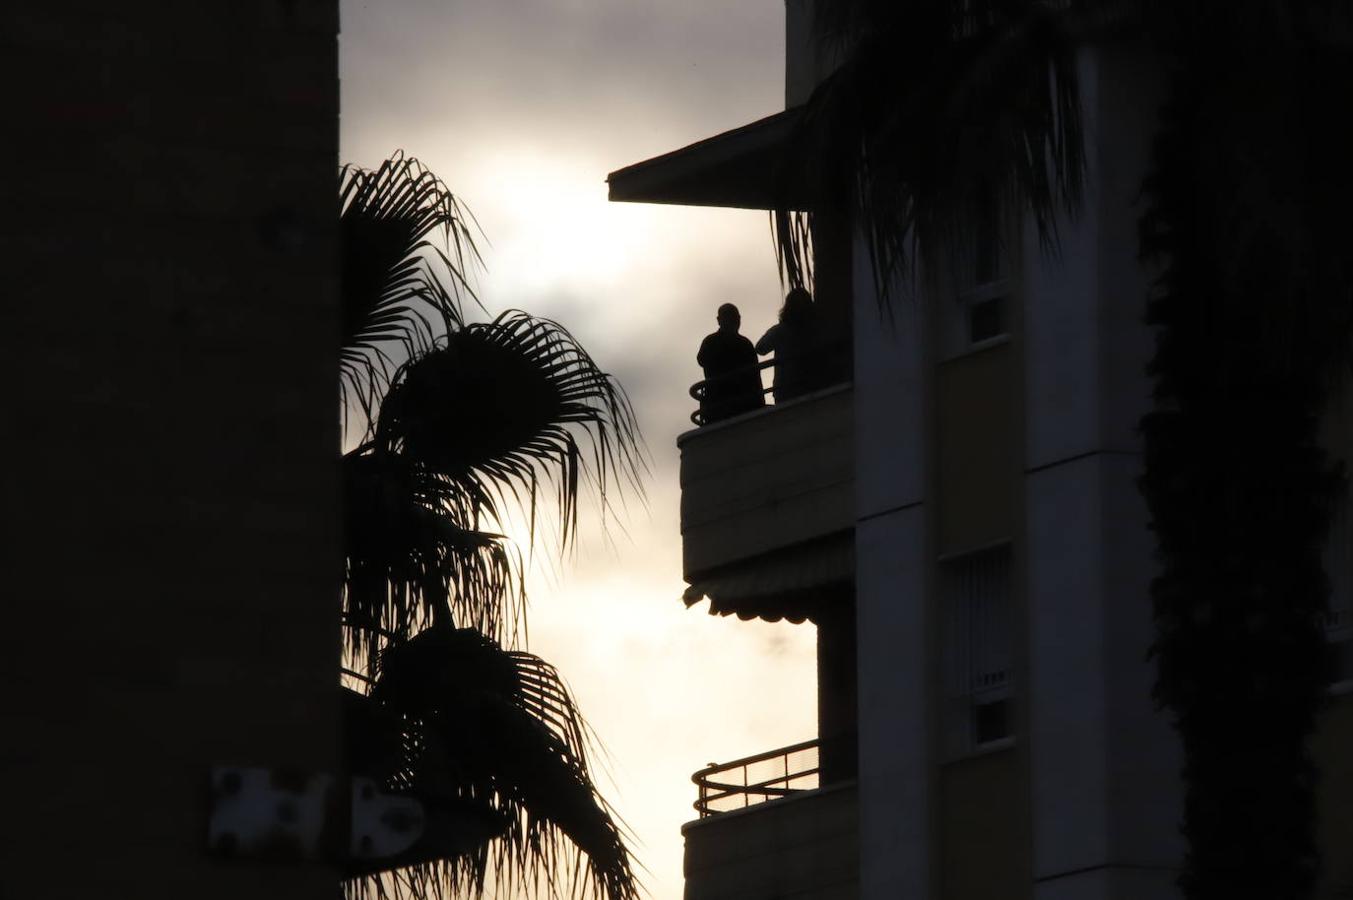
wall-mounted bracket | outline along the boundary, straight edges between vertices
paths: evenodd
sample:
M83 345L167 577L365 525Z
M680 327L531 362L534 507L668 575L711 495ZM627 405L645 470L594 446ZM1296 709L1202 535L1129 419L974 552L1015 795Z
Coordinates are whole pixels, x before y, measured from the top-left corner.
M375 782L365 777L342 779L323 773L301 773L254 767L218 766L211 771L211 800L207 840L209 850L216 855L283 860L371 860L395 856L411 848L422 835L426 824L423 808L417 800L382 793Z

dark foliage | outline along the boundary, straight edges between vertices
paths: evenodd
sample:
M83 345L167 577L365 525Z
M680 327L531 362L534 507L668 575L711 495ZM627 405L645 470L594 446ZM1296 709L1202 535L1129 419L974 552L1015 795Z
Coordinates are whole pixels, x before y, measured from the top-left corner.
M391 349L404 355L426 348L437 334L460 321L460 294L475 296L467 279L468 266L480 261L471 233L472 218L446 186L415 159L398 153L372 171L345 165L340 172L339 196L342 323L341 366L344 409L353 402L369 417L392 367ZM443 279L429 257L438 260L449 278Z
M1156 699L1171 711L1186 749L1184 830L1189 849L1181 884L1189 898L1310 897L1320 870L1314 838L1316 775L1307 746L1331 671L1323 628L1329 589L1321 553L1344 478L1317 440L1320 422L1335 378L1346 376L1353 305L1348 250L1353 233L1347 212L1353 193L1347 162L1353 150L1346 116L1330 114L1353 101L1353 56L1322 45L1286 4L1248 4L1225 23L1185 13L1183 3L1155 25L1167 45L1191 51L1174 57L1171 97L1161 116L1142 227L1142 253L1161 268L1147 314L1159 337L1153 362L1155 410L1142 421L1145 457L1141 486L1150 511L1162 570L1151 586L1158 631Z
M494 500L505 490L525 502L534 523L541 477L552 479L563 526L560 538L566 547L576 529L579 481L591 480L604 509L608 490L618 475L627 487L638 490L643 464L636 451L637 426L626 396L560 324L510 310L488 323L476 323L451 331L428 352L415 357L398 371L380 411L376 432L377 445L385 452L397 453L451 479L490 516L499 516ZM576 431L586 434L586 445L580 446Z
M519 563L504 536L476 529L478 512L454 481L395 454L350 454L344 458L346 578L344 621L349 652L369 667L383 639L404 640L436 621L454 621L500 640L514 640L523 602Z
M803 116L800 139L804 162L792 173L811 184L818 205L847 203L858 211L866 230L877 294L884 310L920 262L936 271L950 268L971 250L969 224L994 197L1003 208L1016 202L1029 210L1046 246L1055 244L1057 214L1073 213L1079 204L1083 166L1073 31L1059 4L1028 0L923 0L907 3L860 1L816 4L823 52L842 54L842 65L815 91ZM808 253L799 231L782 220L776 221L777 251L792 282L801 279Z
M514 649L525 604L521 561L501 532L513 509L525 510L534 537L541 484L553 485L562 550L575 535L579 489L596 493L603 517L610 514L608 491L617 486L638 490L643 464L634 414L622 390L559 324L511 311L487 323L466 323L459 300L469 289L463 263L478 259L462 208L437 178L412 159L397 156L372 172L345 167L340 185L344 243L344 399L364 420L365 442L344 455L345 555L342 616L348 678L368 692L345 691L346 747L350 768L423 803L428 827L419 843L400 858L348 871L350 896L430 897L483 889L490 875L499 889L632 899L638 891L619 827L593 785L586 761L586 730L555 670L537 657Z
M552 884L552 873L570 869L570 847L587 858L570 895L589 882L599 895L618 899L638 896L619 828L592 783L585 758L586 730L554 668L532 654L506 650L474 630L435 626L383 652L379 675L368 696L349 700L367 707L358 713L364 728L353 743L359 754L353 763L392 788L420 798L432 824L422 840L398 861L406 886L418 889L438 883L480 891L489 873L500 890Z

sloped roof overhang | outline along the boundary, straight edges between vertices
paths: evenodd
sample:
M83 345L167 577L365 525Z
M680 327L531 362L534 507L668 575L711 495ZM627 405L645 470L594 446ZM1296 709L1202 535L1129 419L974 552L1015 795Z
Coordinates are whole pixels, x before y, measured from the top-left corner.
M778 209L811 210L808 187L801 175L800 156L796 147L802 108L796 107L610 173L607 178L610 201L774 210Z

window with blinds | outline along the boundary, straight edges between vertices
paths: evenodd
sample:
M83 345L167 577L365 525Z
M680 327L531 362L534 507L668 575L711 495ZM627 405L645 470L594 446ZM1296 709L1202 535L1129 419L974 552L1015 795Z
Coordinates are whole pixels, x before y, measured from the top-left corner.
M940 595L946 628L944 637L947 695L948 742L950 754L959 755L1008 739L1013 733L1013 658L1010 547L1003 545L943 561L940 568Z

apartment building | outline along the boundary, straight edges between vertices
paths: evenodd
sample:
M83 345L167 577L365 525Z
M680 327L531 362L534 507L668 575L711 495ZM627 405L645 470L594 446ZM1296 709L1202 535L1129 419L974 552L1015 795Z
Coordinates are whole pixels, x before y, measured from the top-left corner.
M0 344L9 389L2 508L6 551L0 750L5 815L0 826L0 898L274 898L330 900L340 893L338 869L313 860L282 861L209 852L213 770L220 766L260 767L304 778L340 768L336 599L341 573L336 370L340 318L335 182L338 144L337 1L210 0L191 4L26 3L9 9L0 36L0 65L14 89L8 104L10 158L0 242L8 250Z
M1141 465L1137 422L1148 405L1149 334L1141 319L1148 278L1137 260L1137 202L1159 90L1157 72L1130 46L1095 45L1080 53L1088 167L1084 211L1060 225L1061 254L1044 253L1029 223L996 215L972 227L991 233L969 263L894 306L891 322L879 315L867 252L847 215L815 209L815 295L826 330L843 340L849 364L837 383L781 404L696 427L680 437L683 559L690 604L706 598L713 613L812 622L818 627L819 733L811 741L697 771L699 818L685 825L687 900L798 898L943 898L947 900L1171 898L1181 855L1179 741L1152 702L1150 582L1153 544L1136 484ZM763 209L811 207L781 176L802 104L830 68L811 40L806 2L786 4L786 111L610 174L611 200ZM1353 888L1353 532L1340 523L1328 556L1335 587L1328 634L1340 649L1341 671L1314 745L1324 775L1319 824L1327 871L1322 897L1347 897ZM1353 415L1341 407L1329 416L1333 445L1353 449Z

